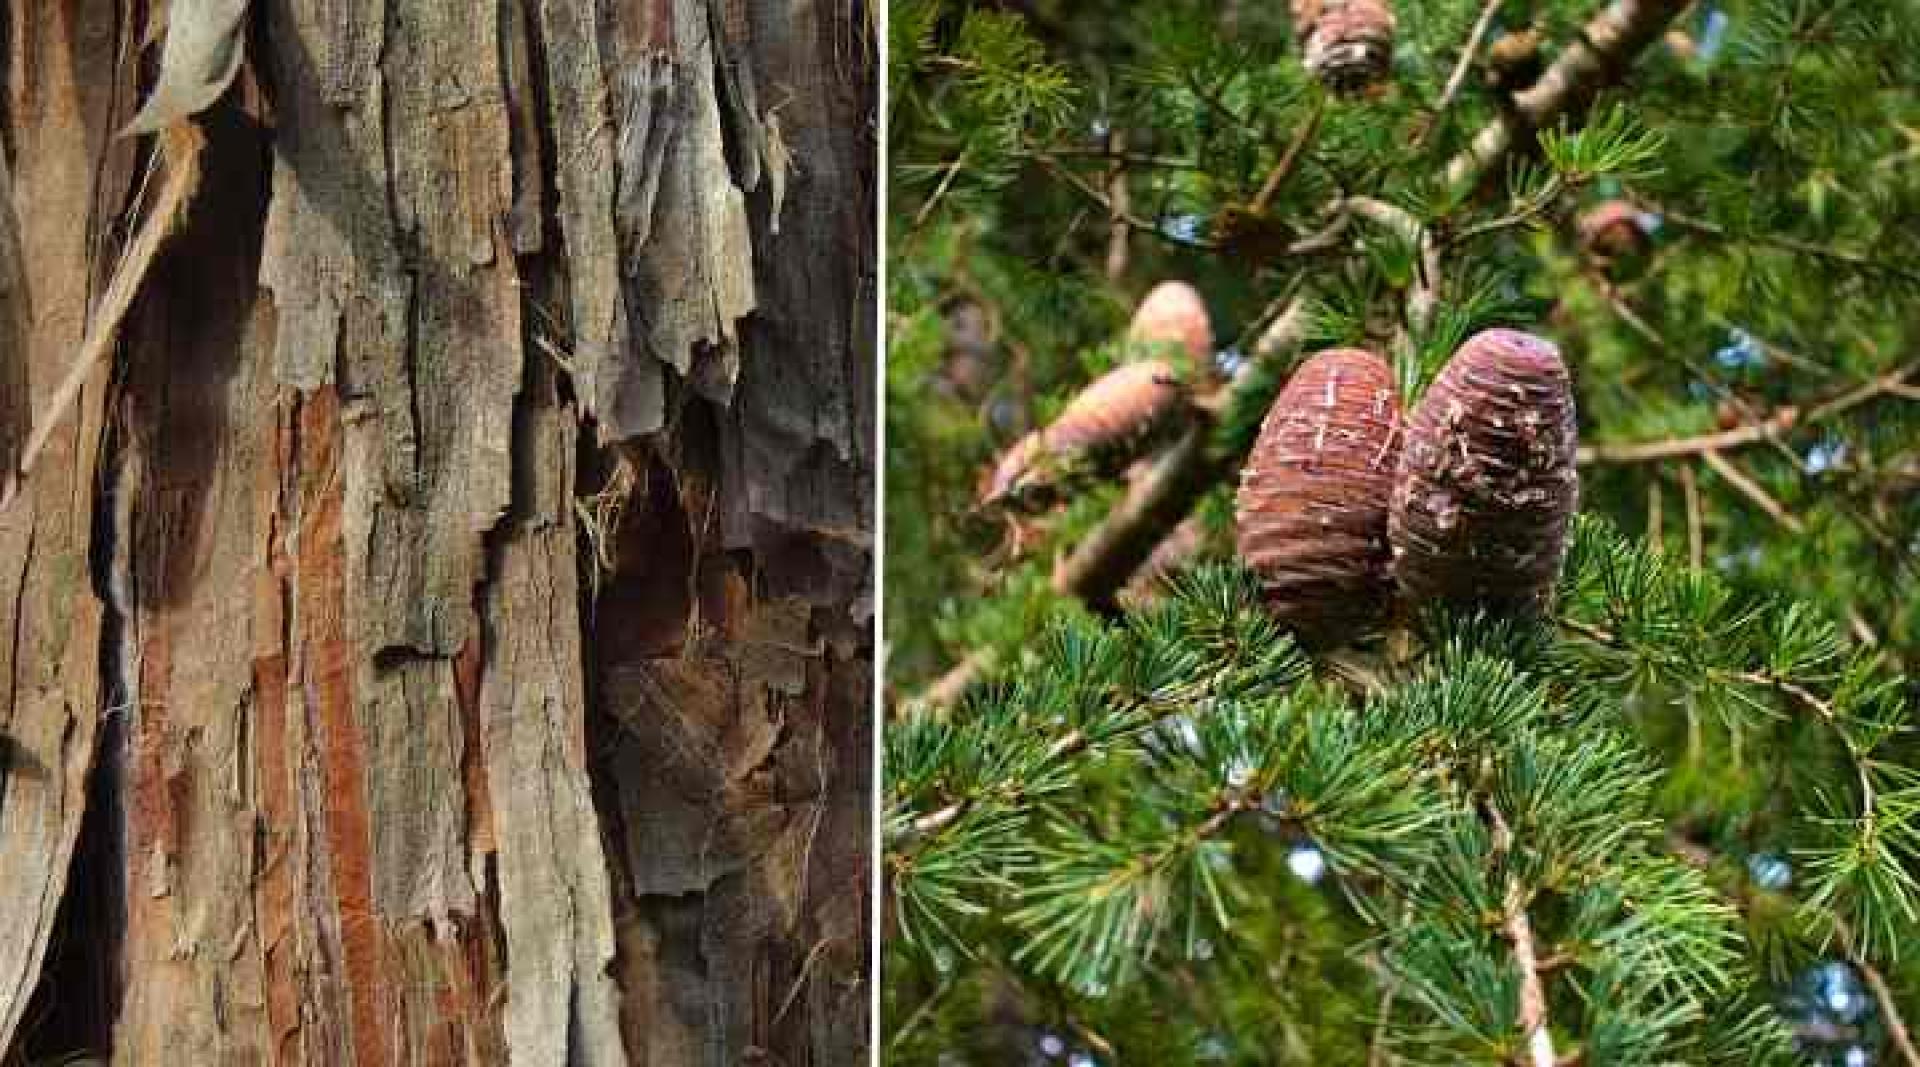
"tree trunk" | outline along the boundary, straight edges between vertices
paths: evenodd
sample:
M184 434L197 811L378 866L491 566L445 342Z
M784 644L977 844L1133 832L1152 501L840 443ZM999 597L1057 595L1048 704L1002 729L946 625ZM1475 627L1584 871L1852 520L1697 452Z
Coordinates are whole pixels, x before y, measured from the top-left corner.
M769 0L255 0L241 25L239 77L194 119L206 136L192 193L104 361L69 409L50 399L100 315L99 295L169 176L151 137L117 135L172 71L174 43L226 0L16 0L6 17L0 251L0 470L14 469L31 428L54 428L0 521L0 1064L36 1063L83 1051L122 1064L512 1065L853 1064L866 1058L868 850L876 44L864 5Z

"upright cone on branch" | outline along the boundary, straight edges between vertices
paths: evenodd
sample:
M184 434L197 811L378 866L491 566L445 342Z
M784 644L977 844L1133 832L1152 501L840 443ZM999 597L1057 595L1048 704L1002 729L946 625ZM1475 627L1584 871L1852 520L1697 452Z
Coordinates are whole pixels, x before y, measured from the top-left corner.
M1325 84L1339 91L1363 89L1383 79L1392 64L1396 20L1388 0L1292 0L1292 16L1296 34L1301 43L1303 64Z
M1506 613L1542 611L1549 601L1565 556L1568 525L1577 504L1576 425L1570 377L1554 344L1516 329L1493 329L1473 336L1456 352L1409 417L1389 521L1395 577L1409 598Z
M1630 268L1651 249L1652 243L1645 218L1637 206L1623 199L1610 199L1599 204L1578 217L1577 226L1581 249L1602 268Z
M1487 49L1485 81L1490 88L1510 95L1536 83L1546 66L1541 53L1542 33L1535 27L1530 27L1506 32L1492 42Z
M982 504L1026 511L1042 509L1057 500L1063 487L1080 477L1094 477L1119 471L1131 460L1153 447L1178 420L1186 405L1187 381L1173 365L1158 359L1119 366L1081 391L1051 424L1022 438L1003 455L982 486Z
M1203 299L1194 286L1178 281L1161 282L1149 292L1137 309L1129 328L1128 339L1132 342L1152 345L1178 343L1193 358L1196 368L1204 367L1212 358L1214 338L1210 317Z
M1387 511L1402 436L1401 412L1393 371L1380 357L1360 349L1322 351L1300 367L1282 390L1268 414L1242 474L1236 509L1239 554L1260 576L1271 610L1311 644L1337 644L1385 615L1391 596Z

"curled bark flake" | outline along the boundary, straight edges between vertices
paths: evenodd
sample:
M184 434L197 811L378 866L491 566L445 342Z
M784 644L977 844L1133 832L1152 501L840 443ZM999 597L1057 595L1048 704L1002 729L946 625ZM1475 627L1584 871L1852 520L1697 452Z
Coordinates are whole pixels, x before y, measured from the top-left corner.
M154 132L205 109L221 96L236 75L244 55L244 27L248 0L173 0L167 11L166 39L163 48L159 78L141 111L123 130L123 137Z

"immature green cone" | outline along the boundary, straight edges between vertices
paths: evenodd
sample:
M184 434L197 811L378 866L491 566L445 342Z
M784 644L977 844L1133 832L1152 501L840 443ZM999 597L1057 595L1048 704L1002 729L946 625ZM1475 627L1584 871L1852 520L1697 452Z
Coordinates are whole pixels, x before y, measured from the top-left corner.
M982 505L1020 510L1040 510L1057 500L1063 487L1078 477L1098 476L1119 471L1127 462L1152 448L1185 411L1186 381L1172 364L1155 359L1115 368L1081 391L1052 424L1019 440L1001 458L983 486Z
M1396 20L1387 0L1291 0L1295 32L1301 43L1303 65L1329 87L1343 91L1360 90L1381 81L1391 68Z
M1387 510L1402 436L1401 411L1392 370L1380 357L1362 350L1340 349L1319 353L1300 367L1275 399L1242 474L1236 509L1239 555L1259 574L1272 612L1311 644L1339 644L1382 618L1391 600Z
M1414 603L1440 602L1457 607L1482 607L1497 612L1533 612L1546 607L1565 557L1569 522L1578 502L1575 409L1568 372L1554 344L1524 332L1498 328L1475 335L1457 351L1411 414L1393 496L1389 525L1394 576Z

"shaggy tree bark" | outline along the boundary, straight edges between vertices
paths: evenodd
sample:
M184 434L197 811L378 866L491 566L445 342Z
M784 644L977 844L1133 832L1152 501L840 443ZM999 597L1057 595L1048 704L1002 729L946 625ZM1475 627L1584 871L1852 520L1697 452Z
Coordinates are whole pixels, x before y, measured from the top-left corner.
M7 11L0 216L0 470L14 471L31 432L48 433L0 518L0 1063L30 1063L83 1051L123 1064L852 1064L866 1057L868 855L875 44L865 5L761 0L19 0ZM100 317L99 296L169 175L155 142L190 120L205 134L191 195L100 365L70 406L52 396Z

